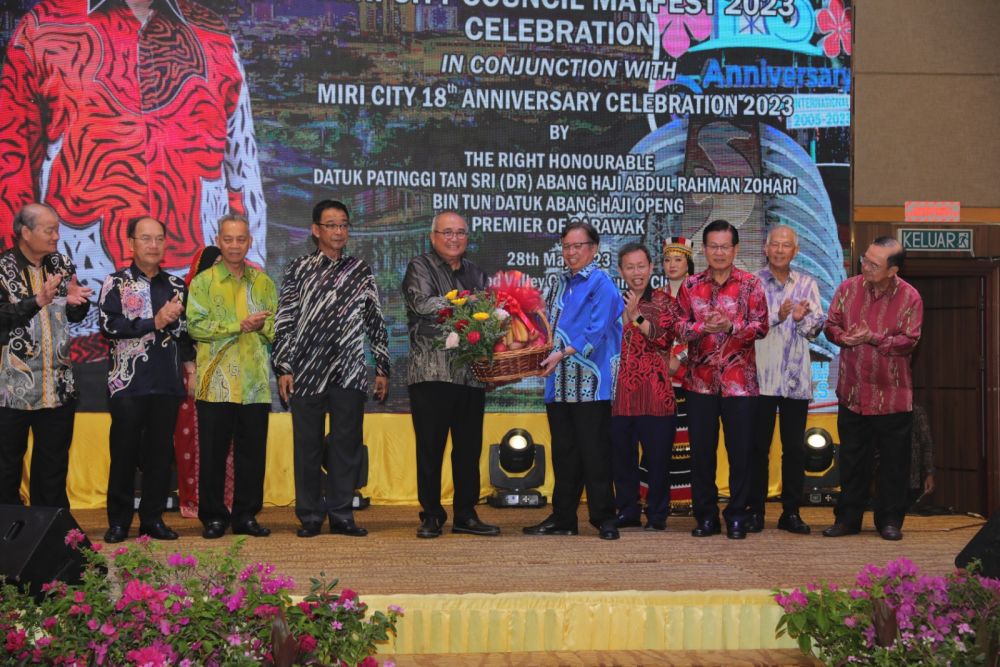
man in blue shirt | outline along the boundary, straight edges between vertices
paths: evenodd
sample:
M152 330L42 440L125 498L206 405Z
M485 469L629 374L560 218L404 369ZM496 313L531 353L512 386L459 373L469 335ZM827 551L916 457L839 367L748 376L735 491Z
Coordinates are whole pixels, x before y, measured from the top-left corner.
M555 479L552 515L541 523L522 529L528 535L577 535L577 512L582 490L586 487L590 522L598 529L601 539L618 539L612 481L611 428L611 400L613 396L613 369L620 354L622 333L621 315L624 307L622 296L608 275L594 262L600 242L598 233L589 223L575 221L568 224L561 235L563 258L568 268L546 299L554 338L554 351L541 362L546 377L545 400L552 439L552 456Z

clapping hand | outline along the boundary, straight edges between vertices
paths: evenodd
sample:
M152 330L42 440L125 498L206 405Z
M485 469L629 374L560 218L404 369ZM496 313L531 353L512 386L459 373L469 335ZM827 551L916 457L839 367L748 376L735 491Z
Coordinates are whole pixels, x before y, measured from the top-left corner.
M802 300L791 308L791 313L794 321L799 322L808 314L811 312L811 303L807 300ZM790 304L790 300L785 302Z
M173 298L162 306L156 314L154 318L154 325L156 329L163 329L177 321L180 317L184 310L184 306L178 294L175 294Z
M73 275L67 287L67 303L72 306L77 306L87 302L89 298L93 295L93 289L79 284L75 275Z
M793 309L793 302L789 299L785 299L779 308L778 315L778 322L780 323L784 322Z
M713 309L708 312L704 319L704 330L709 333L713 333L729 332L732 327L730 320L721 312Z
M248 333L258 331L262 329L267 318L271 313L268 311L260 311L250 315L240 323L240 329L241 333Z
M871 339L872 333L867 324L863 322L861 323L852 325L844 335L842 339L842 344L846 346L851 347L866 343Z
M62 274L57 273L49 276L43 284L40 290L35 296L36 302L41 309L52 303L57 293L60 284L63 278Z

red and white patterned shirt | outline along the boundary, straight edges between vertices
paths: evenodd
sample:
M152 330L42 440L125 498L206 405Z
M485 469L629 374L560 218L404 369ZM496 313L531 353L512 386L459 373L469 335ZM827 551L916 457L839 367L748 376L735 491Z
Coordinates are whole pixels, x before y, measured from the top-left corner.
M922 299L914 287L897 276L892 278L887 289L880 294L859 275L847 279L837 288L832 299L825 330L828 340L842 347L839 357L839 372L837 392L840 404L853 412L864 415L884 415L912 411L912 383L911 358L921 334L923 311ZM871 342L851 347L843 346L844 336L851 327L865 322L874 334Z
M250 102L236 46L220 16L191 0L155 0L145 25L140 23L124 0L43 0L24 16L10 40L0 84L0 249L9 242L14 214L26 203L40 200L52 206L63 224L61 245L77 264L82 279L97 280L131 262L125 228L131 219L149 214L167 226L164 268L187 267L195 253L213 238L219 216L232 212L248 215L254 242L248 259L262 265L266 256L265 212Z
M649 337L643 335L640 329L631 322L623 328L622 347L616 379L612 416L668 416L676 413L675 399L668 368L669 354L674 335L677 313L675 302L661 290L651 290L649 300L640 301L639 312L650 325Z
M685 390L703 394L719 394L724 397L742 397L759 395L754 341L765 336L769 329L766 297L759 279L752 274L734 267L724 283L718 284L707 270L689 277L683 285L678 295L679 320L676 328L677 338L688 342L688 368L684 383ZM732 324L732 332L709 333L704 331L704 318L713 310L721 312Z

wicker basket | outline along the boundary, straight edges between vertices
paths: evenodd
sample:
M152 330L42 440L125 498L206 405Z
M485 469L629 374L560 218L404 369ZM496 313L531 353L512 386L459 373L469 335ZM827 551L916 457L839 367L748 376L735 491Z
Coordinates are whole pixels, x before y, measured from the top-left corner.
M523 378L541 375L543 370L539 365L553 349L551 327L545 314L539 311L533 314L543 327L546 333L546 344L541 346L495 353L491 362L485 360L473 362L470 367L477 380L486 384L497 384L514 382Z

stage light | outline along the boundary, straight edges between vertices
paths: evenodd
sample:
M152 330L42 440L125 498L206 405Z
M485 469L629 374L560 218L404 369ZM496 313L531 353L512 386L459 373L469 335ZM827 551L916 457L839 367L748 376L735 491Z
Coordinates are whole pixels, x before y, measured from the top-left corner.
M808 505L835 505L839 494L839 469L837 465L837 448L830 433L822 428L814 427L806 430L804 434L804 446L805 450L804 465L805 474L804 481L804 502Z
M499 444L490 445L490 480L496 491L486 500L492 507L543 507L547 502L547 498L535 489L545 480L545 450L543 445L535 444L529 431L515 427L506 433Z
M831 435L825 429L813 427L807 430L804 435L806 453L805 460L805 471L813 473L822 473L829 469L833 462L833 455L834 445Z

